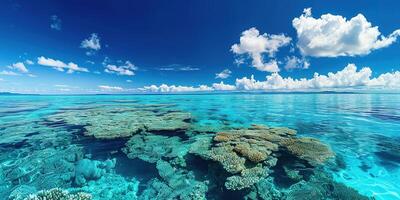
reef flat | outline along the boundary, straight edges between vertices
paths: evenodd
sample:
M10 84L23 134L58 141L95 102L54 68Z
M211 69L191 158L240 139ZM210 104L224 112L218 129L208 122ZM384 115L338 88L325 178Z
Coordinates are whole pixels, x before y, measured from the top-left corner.
M100 199L194 199L308 199L369 199L355 190L335 181L331 174L325 170L327 165L338 165L336 156L329 146L314 138L298 136L295 130L284 127L271 127L260 124L254 124L250 126L217 128L198 125L194 116L190 113L168 104L142 104L126 101L119 104L109 104L90 106L85 105L66 107L43 117L31 129L35 131L27 137L23 135L7 140L8 143L17 144L22 143L23 148L3 152L0 156L1 160L13 160L1 164L0 173L0 195L7 196L9 200L66 200L75 199L79 200ZM156 172L151 178L143 179L128 176L121 171L130 172L130 166L124 165L120 171L121 163L138 162L146 163L148 172ZM120 144L106 148L105 156L95 158L92 145L98 142L105 146ZM9 147L3 144L4 150Z

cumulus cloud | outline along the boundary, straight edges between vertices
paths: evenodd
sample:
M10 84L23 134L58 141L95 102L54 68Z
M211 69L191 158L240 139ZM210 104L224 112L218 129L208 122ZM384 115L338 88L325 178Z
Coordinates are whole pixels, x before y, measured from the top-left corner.
M278 72L279 70L276 60L272 60L268 62L264 62L264 55L266 54L270 57L274 57L280 48L289 44L292 38L286 36L283 34L278 35L270 34L265 33L261 35L257 29L253 27L243 32L240 38L240 44L235 44L231 47L231 51L238 55L245 55L249 56L252 60L252 66L261 71L274 72Z
M400 72L396 72L383 74L375 78L371 78L372 72L371 68L365 67L358 71L356 66L353 64L348 64L344 69L335 73L330 72L326 75L320 75L317 73L314 74L313 78L309 79L304 78L300 79L294 79L290 77L284 78L277 73L267 76L265 81L259 81L255 80L253 75L249 78L245 77L236 80L236 88L240 90L296 90L319 89L340 88L363 87L371 87L400 88Z
M92 33L90 37L86 39L84 39L81 43L81 48L88 49L88 50L85 54L89 56L95 54L96 52L97 51L101 49L100 38L99 38L97 33Z
M295 69L308 69L310 65L309 61L307 59L303 58L299 58L295 56L289 56L285 58L286 63L284 68L289 71Z
M122 91L125 90L121 87L115 86L102 85L99 85L98 88L103 91L113 92L118 91Z
M172 85L162 84L159 86L153 85L144 87L139 89L139 90L147 92L156 92L167 93L186 92L194 92L209 91L213 91L214 89L206 85L201 85L197 87L189 86L179 86Z
M62 22L60 18L56 15L52 15L50 18L50 28L55 30L60 31L62 26Z
M311 8L309 8L304 10L301 16L293 19L292 24L296 30L298 39L297 45L303 56L326 57L349 56L365 55L374 50L386 47L395 42L400 34L400 29L396 30L386 37L381 34L377 26L373 26L362 14L359 14L349 20L344 17L339 15L325 14L317 18L312 17Z
M29 71L24 64L25 63L19 62L13 64L10 66L7 67L11 69L18 70L20 72L24 73L28 73Z
M227 91L236 90L236 86L227 84L223 84L225 83L222 81L219 83L215 83L211 86L216 90Z
M224 69L222 72L218 73L217 72L215 78L224 79L228 78L228 76L229 78L232 72L228 69Z
M105 65L105 70L103 70L107 73L112 73L120 75L124 75L131 76L135 75L135 72L138 68L133 64L129 61L126 61L124 64L117 66L118 65L108 64Z
M89 70L87 68L79 67L77 64L70 62L67 64L59 60L52 59L50 58L46 58L42 56L40 57L38 57L38 62L37 62L39 65L51 67L59 71L63 71L67 70L67 73L73 73L74 71L83 72L89 72Z

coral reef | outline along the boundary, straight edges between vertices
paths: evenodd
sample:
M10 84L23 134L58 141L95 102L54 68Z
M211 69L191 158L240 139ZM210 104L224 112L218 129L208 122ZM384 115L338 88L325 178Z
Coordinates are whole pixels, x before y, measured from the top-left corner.
M0 197L7 197L11 200L46 200L131 199L180 199L184 200L195 199L228 199L232 197L240 199L362 199L366 198L352 189L334 181L333 178L319 171L327 161L335 156L328 146L315 139L297 137L295 130L283 127L274 128L261 125L254 125L243 128L241 123L231 124L223 122L215 126L206 122L196 123L191 114L174 109L174 104L139 104L130 100L118 100L112 104L99 104L95 106L82 105L65 108L56 113L52 113L34 126L21 129L13 127L11 123L0 125L0 132L3 125L6 130L26 133L15 135L8 133L9 138L0 138L0 150L14 148L14 150L0 155L0 160L13 160L8 162L2 162L0 166ZM137 181L137 171L117 165L117 159L133 165L143 161L150 163L144 166L146 174L149 166L155 167L154 177L142 177ZM120 153L118 145L104 156L104 152L96 154L97 149L105 150L98 143L99 141L107 145L115 141L120 145L125 144L121 151L126 155ZM82 132L86 137L71 131L76 129ZM397 154L399 148L389 150ZM93 152L95 156L84 155ZM78 141L79 145L71 144ZM110 139L106 141L97 139Z
M30 152L25 150L17 151L8 154L8 156L15 156L15 162L3 163L2 167L5 179L9 181L11 185L27 185L34 186L37 188L51 188L55 185L66 188L71 186L71 180L73 179L75 170L75 162L76 162L83 157L83 149L75 145L64 148L57 148L59 149L49 148L43 149Z
M227 178L225 185L226 188L230 190L240 190L250 187L264 178L268 176L269 168L276 164L276 156L272 153L279 150L279 143L283 140L293 137L296 133L295 131L287 128L271 128L259 125L254 125L249 128L239 129L235 129L228 131L217 133L213 139L212 144L207 145L203 144L202 145L210 149L200 148L192 148L190 152L201 157L206 160L211 160L220 163L227 173L234 175Z
M139 182L135 179L127 179L117 174L111 173L107 173L97 180L88 181L86 185L80 188L75 189L78 191L81 191L92 194L93 199L99 199L109 200L107 199L120 200L126 199L133 200L137 200L137 195L139 188Z
M240 190L249 188L263 179L269 176L270 169L276 165L277 161L282 154L292 154L298 158L306 161L313 165L321 164L328 159L334 156L331 150L325 145L315 139L307 138L295 138L296 131L286 128L272 128L260 125L253 125L249 128L235 129L216 133L212 141L205 139L199 141L191 148L190 153L197 155L206 160L218 162L229 175L226 180L225 187L229 190ZM302 179L301 175L295 173L297 171L288 171L291 177L298 180Z
M334 153L332 152L328 146L315 139L311 138L289 138L291 139L286 139L281 142L281 145L285 146L289 152L302 159L307 161L311 164L314 165L318 165L323 163L327 160L333 157L334 157Z
M65 123L73 125L78 125L83 126L85 130L84 135L91 136L102 139L127 138L141 131L168 131L170 132L189 129L191 116L190 113L188 113L170 109L169 106L161 105L147 105L127 104L121 105L108 105L92 107L82 109L78 107L74 109L72 108L56 114L49 116L47 120L51 122Z
M37 192L36 188L31 186L25 185L19 185L14 188L10 194L8 199L11 200L22 200L26 198L29 194L32 194Z
M228 177L225 183L225 187L230 190L241 190L245 188L247 188L257 183L263 178L267 176L268 176L268 168L263 168L260 164L255 167L245 169L240 172L240 175L236 175Z
M318 170L315 170L309 181L302 181L298 183L293 185L284 192L284 199L291 200L300 200L305 199L303 200L314 199L330 199L353 200L368 200L369 198L361 195L355 190L344 185L345 184L339 183L334 181L333 178L325 173Z
M123 150L127 155L130 159L138 158L147 162L155 163L163 157L168 158L175 158L179 157L182 158L188 151L189 147L183 143L180 137L176 136L169 137L167 136L157 135L146 133L143 133L132 136L126 144L126 146Z
M91 200L92 198L92 196L90 194L81 192L75 193L77 194L70 193L66 190L63 190L59 188L54 188L52 189L39 191L38 193L29 195L25 200Z
M82 186L86 184L89 180L96 180L100 178L107 173L108 173L114 168L116 163L116 159L108 160L107 160L103 162L95 160L83 159L79 161L78 162L75 169L75 182L78 186Z

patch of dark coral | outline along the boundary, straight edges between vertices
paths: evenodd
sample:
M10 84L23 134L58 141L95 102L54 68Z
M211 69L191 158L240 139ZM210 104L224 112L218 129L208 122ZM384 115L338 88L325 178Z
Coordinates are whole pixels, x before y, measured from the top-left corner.
M314 167L307 162L298 158L287 152L283 151L278 152L278 160L276 165L272 169L273 173L270 174L274 178L274 182L278 187L287 188L296 183L302 180L309 180L309 179L313 172Z

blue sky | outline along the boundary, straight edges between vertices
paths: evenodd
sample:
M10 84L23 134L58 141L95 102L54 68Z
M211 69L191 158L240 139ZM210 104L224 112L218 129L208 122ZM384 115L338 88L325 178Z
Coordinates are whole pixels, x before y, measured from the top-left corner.
M9 0L3 2L0 11L0 91L31 93L92 93L115 92L156 92L230 90L280 90L373 87L400 88L398 69L400 71L400 46L397 42L400 14L397 10L400 5L398 1L359 1L351 4L347 1L250 1L74 1L21 1ZM336 75L313 79L315 73L326 76L330 71ZM331 22L331 28L320 24ZM299 18L298 24L294 25L294 18ZM223 85L212 85L224 81ZM308 20L314 20L311 26ZM314 31L318 28L327 30ZM360 72L363 67L369 68ZM388 73L378 80L379 76ZM334 34L334 30L342 30ZM307 81L299 81L303 77Z

